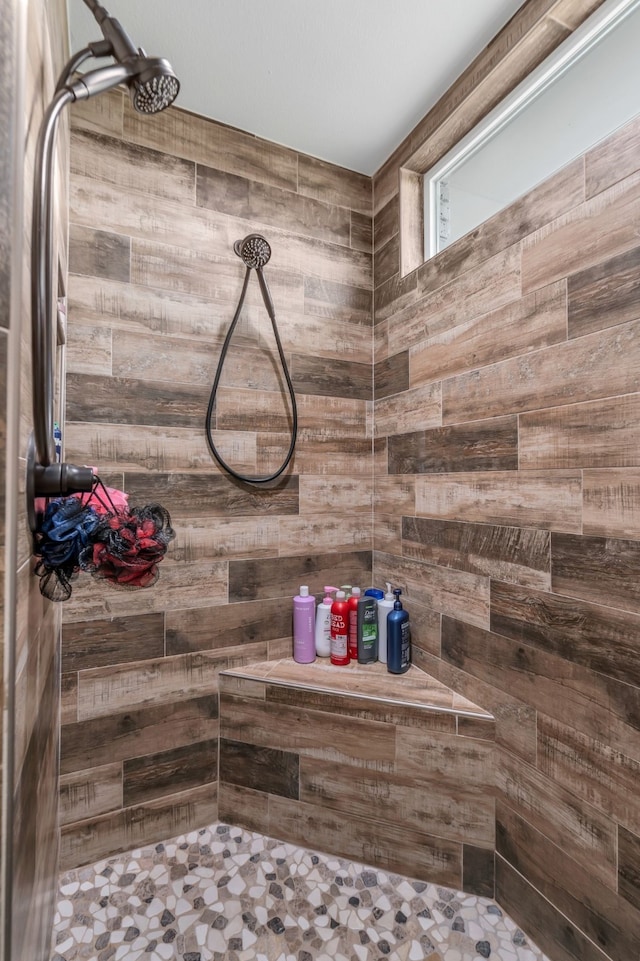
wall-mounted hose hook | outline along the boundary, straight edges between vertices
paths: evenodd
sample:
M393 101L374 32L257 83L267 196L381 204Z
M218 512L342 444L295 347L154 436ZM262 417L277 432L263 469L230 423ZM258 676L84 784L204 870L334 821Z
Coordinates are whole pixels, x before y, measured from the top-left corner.
M205 430L208 446L213 456L222 468L234 478L246 483L259 484L267 483L276 479L282 474L290 462L294 452L297 436L298 419L296 398L277 327L274 305L263 270L271 256L271 248L267 240L260 234L250 234L242 240L236 241L233 246L234 251L243 261L247 269L238 305L223 344L210 396L205 423ZM271 321L279 356L290 397L292 410L292 425L290 445L286 457L277 471L265 476L249 476L241 474L228 465L217 450L213 438L211 424L219 384L224 363L233 334L242 310L252 269L256 270L258 280L264 304Z

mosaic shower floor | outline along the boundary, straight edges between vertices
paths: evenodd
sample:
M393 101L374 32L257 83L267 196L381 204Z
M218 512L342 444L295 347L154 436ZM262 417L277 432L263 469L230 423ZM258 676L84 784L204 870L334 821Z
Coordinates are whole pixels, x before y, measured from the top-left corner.
M418 882L342 859L322 855L226 825L220 824L73 871L62 876L53 934L52 961L314 961L548 961L493 901Z

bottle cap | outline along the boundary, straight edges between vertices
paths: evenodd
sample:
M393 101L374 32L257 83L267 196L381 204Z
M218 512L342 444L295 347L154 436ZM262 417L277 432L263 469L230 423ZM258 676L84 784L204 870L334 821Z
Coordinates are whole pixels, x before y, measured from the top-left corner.
M305 597L309 596L309 587L307 586L300 586L299 592L299 596Z
M362 592L360 587L353 587L351 592L352 596L359 597L360 597Z
M373 597L377 600L382 600L384 597L384 593L382 590L375 588L370 588L365 591L365 596Z
M387 592L385 595L384 599L388 601L390 600L393 601L394 599L394 594L392 591L392 587L390 582L386 582Z
M338 589L334 587L328 586L324 586L325 595L323 599L323 604L331 604L333 600L332 594L334 594Z
M340 600L345 598L346 596L345 592L342 590L338 590L336 594L336 600Z

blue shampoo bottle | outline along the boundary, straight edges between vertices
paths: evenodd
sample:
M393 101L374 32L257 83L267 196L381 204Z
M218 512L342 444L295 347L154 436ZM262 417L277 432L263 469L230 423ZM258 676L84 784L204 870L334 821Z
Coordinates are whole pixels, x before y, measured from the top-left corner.
M399 674L407 671L411 662L411 638L408 612L404 610L400 599L401 589L394 589L395 600L393 610L389 611L387 618L387 668L390 673Z

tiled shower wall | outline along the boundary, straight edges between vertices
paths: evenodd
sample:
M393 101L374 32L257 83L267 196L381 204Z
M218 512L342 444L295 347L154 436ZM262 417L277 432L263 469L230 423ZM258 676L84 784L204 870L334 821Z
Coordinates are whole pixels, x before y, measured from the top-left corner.
M5 727L3 769L3 803L11 794L14 808L3 812L3 843L12 848L2 853L14 861L7 865L7 915L3 915L3 944L0 953L7 961L44 961L48 960L58 864L58 783L60 628L60 613L40 596L37 579L33 575L25 512L24 481L27 440L32 428L29 289L32 182L35 145L42 114L53 92L57 75L68 56L66 4L60 0L31 0L26 4L4 4L0 34L2 161L0 165L0 355L0 593L8 583L9 590L0 607L4 644L3 723ZM54 219L54 246L62 276L66 271L68 127L64 119L59 130ZM17 522L17 545L10 525L5 535L5 509L9 525Z
M132 503L161 502L171 513L177 534L153 589L118 593L82 574L65 609L63 633L62 866L71 866L210 822L216 815L218 711L216 672L221 668L291 653L291 597L303 582L319 593L325 583L370 582L372 491L372 321L371 180L174 108L154 118L137 116L119 92L73 108L67 407L66 452L72 462L93 464L113 484L129 492ZM299 437L293 464L272 489L248 489L228 478L212 460L205 444L204 417L221 345L233 315L245 272L232 243L252 232L264 232L274 251L266 272L299 405ZM271 328L253 275L244 316L233 340L218 396L214 440L229 463L244 473L266 473L280 465L288 446L290 421L283 401Z
M397 169L384 169L375 183L375 581L391 578L404 587L414 623L415 659L421 667L495 714L498 747L496 898L552 958L562 961L629 961L640 953L640 673L638 653L640 630L640 245L640 121L635 121L407 277L398 275L398 198L388 187L397 182Z

